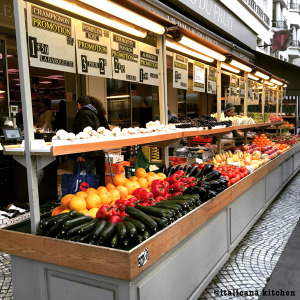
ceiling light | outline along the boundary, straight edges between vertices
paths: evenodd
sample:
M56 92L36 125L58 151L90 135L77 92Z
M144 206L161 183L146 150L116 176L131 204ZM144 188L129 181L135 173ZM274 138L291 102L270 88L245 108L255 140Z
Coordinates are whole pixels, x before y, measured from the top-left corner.
M138 14L130 10L110 1L106 0L97 1L93 0L79 0L79 1L94 7L105 12L131 23L160 35L164 34L165 30L164 26L161 25Z
M107 96L107 99L113 99L124 98L128 98L131 96L129 95L117 95L113 96Z
M184 36L183 36L179 42L179 43L184 45L194 50L204 54L213 58L220 61L225 61L226 59L227 58L223 55L202 45L195 41Z
M255 80L259 80L259 78L249 73L248 76L248 78Z
M58 7L69 11L76 14L81 15L87 18L100 23L104 24L108 26L127 33L133 35L144 38L148 34L145 30L134 28L127 25L113 20L92 12L88 10L67 2L62 0L42 0L42 1Z
M189 55L200 59L209 62L213 62L214 60L214 59L203 55L199 53L188 49L172 42L168 40L166 42L166 47L168 47L178 51Z
M273 78L270 80L270 81L275 84L279 85L283 85L283 83Z
M287 84L285 84L284 83L283 88L286 88L287 86Z
M266 80L267 80L271 77L269 76L268 76L265 74L258 71L256 71L254 75L255 75Z
M240 71L240 70L233 67L227 64L223 63L221 63L221 68L225 69L234 73L239 73Z
M252 71L252 67L251 69L250 67L235 60L231 60L229 63L229 64L238 68L247 72L251 72Z
M268 81L264 81L264 83L270 86L274 86L274 83Z

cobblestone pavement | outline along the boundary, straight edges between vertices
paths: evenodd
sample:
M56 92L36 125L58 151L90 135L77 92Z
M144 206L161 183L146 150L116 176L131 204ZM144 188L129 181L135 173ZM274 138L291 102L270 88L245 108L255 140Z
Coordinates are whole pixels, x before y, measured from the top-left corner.
M300 212L300 192L299 188L300 182L300 173L298 173L287 186L276 198L235 249L228 260L220 270L202 294L198 300L211 299L219 299L223 300L232 299L259 299L259 295L265 286L267 281L271 274L299 218ZM254 291L252 296L238 296L236 291ZM228 291L237 294L228 297ZM220 295L221 290L226 291L226 295Z
M300 183L300 173L299 173L277 197L236 248L232 253L228 260L202 294L198 300L209 299L219 299L223 300L232 299L258 299L259 296L242 297L232 296L217 296L214 291L219 290L233 291L237 289L240 291L257 291L259 294L263 289L275 266L293 230L297 223L300 213L300 193L299 189ZM13 295L11 279L10 257L7 253L0 252L0 300L9 300L13 299Z

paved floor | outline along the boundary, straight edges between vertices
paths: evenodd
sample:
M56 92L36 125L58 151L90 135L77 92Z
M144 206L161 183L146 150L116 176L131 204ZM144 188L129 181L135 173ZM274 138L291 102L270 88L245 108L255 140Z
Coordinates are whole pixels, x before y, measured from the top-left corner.
M223 300L230 299L259 299L259 295L265 286L286 244L296 225L300 215L300 173L298 173L281 193L277 197L273 202L268 209L256 223L232 253L229 259L202 294L199 299L219 299ZM0 252L0 300L9 300L13 299L13 294L11 281L10 258L8 254ZM254 294L250 296L240 295L245 293ZM300 299L299 294L298 297L292 299ZM228 296L230 291L233 295Z

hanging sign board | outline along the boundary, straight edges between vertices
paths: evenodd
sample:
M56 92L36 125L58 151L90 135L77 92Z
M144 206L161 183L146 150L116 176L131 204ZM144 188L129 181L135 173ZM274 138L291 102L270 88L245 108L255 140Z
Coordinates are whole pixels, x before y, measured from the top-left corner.
M212 94L216 94L217 92L217 69L213 67L209 66L208 68L207 85L207 93Z
M188 59L185 57L175 53L173 55L173 87L176 88L188 90Z
M228 101L235 105L240 105L240 100L237 96L238 78L238 76L234 75L230 75L230 84L229 88Z
M240 98L244 98L245 96L245 78L243 77L239 77L239 94Z
M254 84L254 95L253 97L254 103L252 103L258 105L259 103L259 83L257 82L253 82Z
M140 42L139 45L139 53L140 51L139 62L140 72L139 81L140 83L152 85L157 86L159 86L159 51L160 50L155 47Z
M265 85L265 104L268 104L269 100L270 90L269 86Z
M111 33L111 52L112 60L113 78L116 79L128 81L133 81L135 82L139 80L139 70L138 66L139 60L139 42L128 38L119 34Z
M76 45L76 49L78 72L80 74L111 78L112 76L111 56L110 55L111 51L110 44L110 33L109 31L81 21L75 19Z
M51 10L29 3L27 3L27 20L28 32L29 54L30 66L68 72L76 73L75 62L75 48L74 19Z
M247 97L248 101L247 99L248 103L247 101L248 105L254 104L253 103L253 99L254 95L253 94L254 84L255 84L252 80L248 79L248 89L247 93L248 99Z
M205 65L197 61L194 61L193 64L193 91L200 92L205 92Z

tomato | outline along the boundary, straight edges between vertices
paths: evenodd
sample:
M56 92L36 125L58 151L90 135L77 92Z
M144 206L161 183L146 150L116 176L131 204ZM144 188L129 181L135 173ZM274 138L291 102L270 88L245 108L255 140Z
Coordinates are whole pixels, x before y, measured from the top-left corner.
M229 183L228 181L228 187L232 186L231 185L230 181Z
M236 183L237 182L236 178L232 178L230 181L231 186L232 185Z
M229 182L230 180L229 176L224 176L227 181Z
M241 179L240 174L237 174L235 177L236 180L239 181Z
M246 169L243 173L244 176L247 176L248 174L248 170Z
M227 176L231 179L233 176L232 170L231 172L230 170L227 174Z
M247 171L246 167L240 167L240 171L243 172L245 172L246 169Z
M244 175L241 171L239 174L242 180L244 177Z

